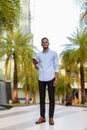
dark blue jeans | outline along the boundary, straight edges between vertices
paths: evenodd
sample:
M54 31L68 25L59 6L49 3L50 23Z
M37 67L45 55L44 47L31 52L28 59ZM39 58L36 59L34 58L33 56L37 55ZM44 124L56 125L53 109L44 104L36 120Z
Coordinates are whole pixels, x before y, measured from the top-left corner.
M40 103L40 116L45 118L45 103L46 89L46 85L48 88L49 102L49 118L53 117L54 113L55 105L55 86L54 88L53 83L54 79L50 80L52 81L39 81L39 89Z

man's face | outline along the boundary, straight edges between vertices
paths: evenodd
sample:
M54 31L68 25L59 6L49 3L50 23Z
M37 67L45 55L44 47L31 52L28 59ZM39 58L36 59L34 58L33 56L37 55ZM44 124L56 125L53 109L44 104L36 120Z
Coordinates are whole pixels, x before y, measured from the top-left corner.
M49 41L47 39L43 39L45 40L42 40L42 44L41 44L43 48L44 49L48 49L49 45Z

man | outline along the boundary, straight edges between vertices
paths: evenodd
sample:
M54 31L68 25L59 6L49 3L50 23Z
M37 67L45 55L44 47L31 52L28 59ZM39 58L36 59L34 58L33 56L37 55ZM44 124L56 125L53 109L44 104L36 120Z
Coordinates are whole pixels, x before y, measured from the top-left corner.
M41 39L41 46L43 47L43 51L39 52L36 57L36 62L34 58L33 62L35 66L35 69L36 67L39 71L39 78L38 82L39 86L40 104L40 116L39 120L36 121L36 124L38 124L42 123L46 121L45 116L45 98L46 90L46 86L48 86L49 103L49 123L50 125L54 125L54 120L53 120L55 105L55 86L57 85L58 79L58 57L56 52L49 49L49 42L48 38L45 37Z

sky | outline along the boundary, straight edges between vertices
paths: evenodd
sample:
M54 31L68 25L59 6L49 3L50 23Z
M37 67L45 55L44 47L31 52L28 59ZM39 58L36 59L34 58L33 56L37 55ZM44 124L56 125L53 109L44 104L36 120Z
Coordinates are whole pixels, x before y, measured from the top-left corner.
M41 38L46 37L49 39L50 43L50 49L54 50L55 51L59 54L63 51L64 47L64 44L69 43L68 39L66 38L69 36L75 31L79 24L79 22L80 8L76 5L75 0L34 0L33 7L32 5L32 10L33 10L31 14L32 14L32 20L33 18L32 27L32 31L34 35L34 44L38 49L40 51L42 50L41 43Z

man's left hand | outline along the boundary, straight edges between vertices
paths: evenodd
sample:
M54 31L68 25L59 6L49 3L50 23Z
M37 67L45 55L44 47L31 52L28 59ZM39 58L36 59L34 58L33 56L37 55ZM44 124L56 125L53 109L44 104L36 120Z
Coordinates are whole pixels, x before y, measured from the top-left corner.
M58 80L54 80L53 85L53 86L57 86L58 82Z

